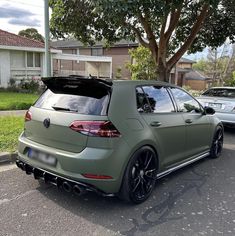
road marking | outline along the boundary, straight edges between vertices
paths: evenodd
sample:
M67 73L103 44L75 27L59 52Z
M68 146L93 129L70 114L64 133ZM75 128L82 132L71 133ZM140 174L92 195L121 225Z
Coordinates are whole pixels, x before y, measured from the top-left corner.
M10 170L17 168L18 167L14 164L9 164L5 165L0 165L0 172L2 172Z
M11 202L11 201L20 199L27 196L32 194L38 191L36 190L30 190L20 195L18 195L15 197L11 199L0 199L0 205Z
M224 144L224 148L232 150L235 150L235 145L233 144L226 144L228 143Z

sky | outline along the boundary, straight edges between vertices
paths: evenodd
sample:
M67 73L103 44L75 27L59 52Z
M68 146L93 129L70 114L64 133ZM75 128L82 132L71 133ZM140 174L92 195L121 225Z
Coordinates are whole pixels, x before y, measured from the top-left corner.
M37 29L41 35L42 34L44 37L44 0L0 0L0 29L13 33L18 34L19 31L28 28L32 27Z

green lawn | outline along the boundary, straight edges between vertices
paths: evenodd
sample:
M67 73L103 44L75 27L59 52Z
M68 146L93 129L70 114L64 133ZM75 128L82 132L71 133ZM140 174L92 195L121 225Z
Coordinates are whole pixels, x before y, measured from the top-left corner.
M38 96L39 95L31 94L18 93L8 92L0 92L0 111L3 110L25 110L27 109L37 100Z
M17 150L18 137L23 130L24 126L24 118L21 116L0 116L0 152L13 152Z

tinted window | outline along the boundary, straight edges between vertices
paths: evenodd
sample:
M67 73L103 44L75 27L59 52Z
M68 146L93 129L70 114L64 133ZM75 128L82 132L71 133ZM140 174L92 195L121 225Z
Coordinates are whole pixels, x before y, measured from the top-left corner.
M171 99L166 89L166 88L159 86L144 86L143 88L144 92L149 104L150 104L151 110L152 112L157 113L172 112L174 111L174 107L172 103Z
M136 94L137 104L137 108L139 112L152 112L151 108L145 94L144 93L143 89L141 87L137 87L139 88L136 88Z
M182 90L177 88L171 88L171 90L177 103L180 112L201 112L201 108L198 102L192 97L188 94Z
M235 98L235 89L217 88L219 89L210 89L203 93L202 95L214 97L214 96L217 97L222 97Z
M108 91L104 91L97 96L96 92L94 90L93 96L91 95L91 91L86 95L84 91L83 91L82 95L76 94L77 95L70 94L54 93L50 90L48 89L38 100L35 104L34 106L40 108L52 110L63 111L67 111L76 112L80 114L95 115L106 115L107 113L107 109L109 101L109 96ZM90 88L87 88L87 90L91 90ZM99 90L101 89L100 87Z

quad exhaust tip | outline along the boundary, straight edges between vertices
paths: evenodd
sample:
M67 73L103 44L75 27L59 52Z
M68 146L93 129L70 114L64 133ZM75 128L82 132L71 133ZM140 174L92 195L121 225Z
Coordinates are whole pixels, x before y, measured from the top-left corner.
M49 183L55 185L59 188L60 186L66 192L71 193L69 192L73 192L75 195L80 196L86 193L87 192L87 188L84 186L82 186L71 181L63 179L63 177L59 177L52 174L48 173L36 168L32 167L29 165L19 160L16 160L16 163L17 167L26 172L27 175L29 175L33 174L34 178L37 179L43 179L45 183Z

